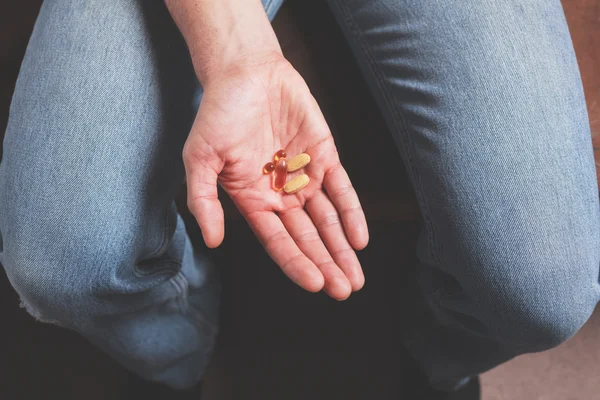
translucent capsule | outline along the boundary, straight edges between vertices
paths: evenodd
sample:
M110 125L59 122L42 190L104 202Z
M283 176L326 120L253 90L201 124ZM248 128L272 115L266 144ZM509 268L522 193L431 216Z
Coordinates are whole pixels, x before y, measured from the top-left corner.
M264 174L268 174L274 171L275 169L275 164L271 162L270 162L266 164L265 165L263 168L263 172Z
M285 158L281 158L276 162L273 177L273 188L276 190L281 190L285 186L287 178L287 162Z
M286 158L287 156L286 152L284 150L280 150L275 154L274 158L274 162L275 160L276 162L281 159Z

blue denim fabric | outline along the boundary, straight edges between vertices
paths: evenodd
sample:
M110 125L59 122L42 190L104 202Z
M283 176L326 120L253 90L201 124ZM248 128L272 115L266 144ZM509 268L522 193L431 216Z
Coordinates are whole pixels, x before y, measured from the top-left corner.
M588 121L576 60L559 0L504 1L328 0L349 42L395 138L417 194L424 222L419 248L422 288L428 311L404 340L437 386L449 388L516 355L550 348L571 337L586 320L599 300L599 232L598 194ZM0 261L28 311L38 319L73 328L140 375L178 387L188 387L198 380L207 364L217 329L218 283L211 263L192 248L172 201L184 177L180 152L193 119L200 92L183 42L160 0L67 1L45 0L31 39L14 94L0 171ZM282 0L262 1L272 18Z
M437 386L452 386L462 378L484 371L516 355L548 349L570 338L590 316L599 298L600 227L598 193L589 125L579 72L560 0L505 1L485 0L456 0L434 1L410 0L328 0L349 42L395 138L413 184L424 222L418 250L425 298L434 317L414 326L406 343Z
M76 330L131 369L145 377L181 388L195 384L205 369L217 333L218 283L214 268L204 256L194 251L187 237L182 219L178 216L173 201L185 177L180 153L196 112L195 104L201 92L184 43L162 1L127 0L107 1L44 1L22 65L12 103L0 173L0 261L24 306L35 318ZM274 16L278 3L265 0L269 14Z

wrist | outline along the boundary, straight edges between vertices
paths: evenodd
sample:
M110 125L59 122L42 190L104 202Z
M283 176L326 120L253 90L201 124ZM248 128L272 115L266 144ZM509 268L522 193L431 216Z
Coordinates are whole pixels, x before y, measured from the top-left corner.
M194 67L199 80L205 88L212 82L234 76L247 75L251 75L258 71L264 72L277 65L283 62L287 62L279 48L268 50L264 49L256 50L249 50L246 52L240 52L236 56L226 57L219 57L213 60L199 59L194 60L192 55Z
M282 56L280 46L260 0L166 0L167 5L188 46L196 74L203 86L215 76L221 76L226 72L262 63Z

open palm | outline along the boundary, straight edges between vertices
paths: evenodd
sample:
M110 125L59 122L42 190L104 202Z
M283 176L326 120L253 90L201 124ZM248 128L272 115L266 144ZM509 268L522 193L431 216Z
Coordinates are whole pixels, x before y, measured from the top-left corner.
M368 243L368 232L364 215L356 194L344 169L341 165L332 136L316 102L302 78L286 60L280 59L216 79L207 84L194 126L186 143L183 154L188 184L188 206L200 225L206 245L216 247L222 242L224 233L223 211L217 196L217 181L233 200L271 257L282 269L286 275L304 289L315 292L323 289L333 298L344 299L363 286L364 277L354 249L362 249ZM262 169L278 149L284 149L289 157L305 152L313 159L304 171L311 179L310 184L293 196L272 189L271 177L263 174Z

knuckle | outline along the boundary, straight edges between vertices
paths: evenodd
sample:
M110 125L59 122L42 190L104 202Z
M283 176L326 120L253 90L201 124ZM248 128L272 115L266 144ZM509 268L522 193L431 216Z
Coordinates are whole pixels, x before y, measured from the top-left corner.
M299 243L311 243L316 242L321 240L320 236L319 236L318 232L314 231L310 230L312 231L307 231L300 234L295 240Z
M350 214L358 211L362 211L362 206L359 204L343 209L341 212L342 215L345 216L348 214Z
M214 159L213 154L207 153L196 147L192 147L189 143L186 143L183 148L182 153L182 157L184 164L188 165L198 166L210 169L212 169L210 164L213 163Z
M192 195L188 201L188 206L191 204L197 205L200 202L207 200L215 200L217 197L212 193L200 193Z
M335 262L331 259L327 259L316 263L316 265L319 269L323 270L323 269L328 267L337 268L337 266Z
M215 183L200 180L195 182L190 182L189 186L190 188L188 194L188 203L193 202L207 200L218 200L218 194L217 189Z
M349 195L353 193L354 191L353 186L351 185L345 185L338 188L336 188L333 194L334 197L344 197Z
M271 245L271 246L275 246L276 244L289 239L290 237L289 233L283 230L279 230L271 235L267 238L267 243Z
M303 258L303 255L299 254L297 254L289 259L281 266L281 270L285 272L286 272L295 261L301 258Z
M344 258L354 257L355 256L355 252L349 247L345 247L332 252L331 253L332 257L341 259Z
M324 228L340 224L340 219L338 214L336 213L330 213L326 215L318 222L317 226L320 228Z

